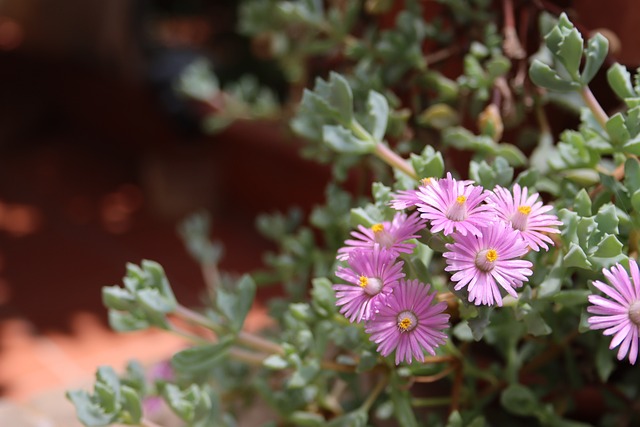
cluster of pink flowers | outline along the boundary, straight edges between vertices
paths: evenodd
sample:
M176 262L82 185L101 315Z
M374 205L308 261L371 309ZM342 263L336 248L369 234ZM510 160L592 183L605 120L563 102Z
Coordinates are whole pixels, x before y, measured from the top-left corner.
M355 239L345 241L347 246L338 251L338 259L346 260L349 267L339 267L335 275L347 283L333 285L341 312L352 322L365 322L365 329L372 341L378 344L378 352L386 357L395 350L395 364L405 361L411 363L413 359L424 361L424 350L435 355L435 348L444 343L447 337L443 330L447 328L449 315L444 313L447 305L443 302L434 304L435 294L430 292L430 286L415 280L405 280L405 275L402 271L403 262L398 260L399 253L411 253L415 245L407 240L419 237L416 233L425 227L425 223L416 213L409 216L399 212L391 222L376 224L369 229L361 226L351 234Z
M548 250L553 241L547 234L560 232L557 227L562 224L556 216L548 213L553 208L540 202L538 193L529 194L528 189L515 184L512 191L497 185L491 192L469 181L459 181L449 174L443 179L431 179L414 191L413 204L424 219L429 220L431 233L441 232L454 240L446 245L447 251L443 254L447 264L445 270L452 273L451 280L456 283L454 287L456 291L466 288L469 301L477 305L502 305L502 290L516 299L516 289L522 286L532 273L532 263L521 258L531 250L538 251L542 249ZM397 208L400 202L396 198L391 204ZM403 199L407 200L408 194L403 194Z
M426 178L422 180L418 189L398 192L390 205L398 210L417 208L412 214L398 212L391 222L376 224L370 228L359 226L352 236L338 252L337 259L348 262L348 267L339 267L335 275L347 283L334 285L340 311L352 322L365 322L365 330L378 346L378 352L385 356L396 350L395 362L424 360L424 350L435 355L435 348L445 342L449 316L445 314L446 304L441 302L434 304L435 294L430 292L430 286L415 280L404 280L403 263L397 258L403 253L411 253L415 245L409 241L419 237L419 231L428 227L431 233L442 233L452 239L443 255L447 264L446 271L451 272L455 290L467 289L469 301L477 305L502 305L502 290L517 298L515 289L520 288L532 273L532 263L521 258L530 250L548 249L554 243L547 233L557 233L560 222L555 215L547 214L553 207L544 205L537 193L529 195L528 190L515 184L512 191L498 186L492 191L488 191L470 181L456 180L449 173L445 179Z

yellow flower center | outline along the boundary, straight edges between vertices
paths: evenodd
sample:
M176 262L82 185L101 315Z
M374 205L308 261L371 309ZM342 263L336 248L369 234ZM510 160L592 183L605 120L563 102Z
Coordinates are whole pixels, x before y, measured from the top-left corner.
M497 252L495 249L489 249L486 254L486 257L487 261L491 262L495 262L496 261L498 257L498 253Z
M366 276L362 275L359 278L359 285L363 288L365 288L366 287L368 283L368 279Z
M457 203L461 204L466 203L464 202L468 199L463 195L461 195L456 198Z
M426 187L432 184L432 178L428 177L421 179L421 186Z
M476 256L475 263L479 270L484 272L488 272L492 270L495 266L494 262L498 259L498 252L494 249L485 249L478 252Z
M525 215L529 215L531 211L531 207L526 205L522 205L517 208L517 210L521 213Z
M418 324L418 320L415 314L410 310L405 310L398 314L397 319L397 324L398 328L401 333L408 332L414 329Z
M384 228L383 224L377 223L379 224L374 224L371 228L371 230L375 233L383 232Z
M398 327L404 332L408 330L411 326L412 324L411 319L410 319L407 317L405 317L398 322Z

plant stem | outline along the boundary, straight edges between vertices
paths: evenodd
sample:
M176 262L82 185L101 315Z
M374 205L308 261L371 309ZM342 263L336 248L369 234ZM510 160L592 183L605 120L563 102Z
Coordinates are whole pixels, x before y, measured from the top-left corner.
M217 324L209 319L205 316L183 306L178 304L176 308L173 313L191 323L204 327L213 331L217 334L224 332L222 326Z
M253 334L244 331L240 331L237 336L237 342L252 348L263 351L267 353L284 354L284 349L278 344Z
M436 398L415 398L411 399L411 405L418 407L426 407L441 406L449 404L451 401L451 397L440 397Z
M279 345L256 335L241 330L236 337L238 343L269 354L275 353L278 354L283 354L284 352L283 348ZM175 314L190 322L209 329L220 335L225 333L224 328L202 315L179 304L174 311Z
M516 59L521 59L525 57L526 53L522 47L515 28L514 10L513 5L513 0L503 0L504 28L503 27L504 37L503 48L506 55L511 58Z
M356 136L364 141L374 142L375 144L374 154L382 160L392 167L397 169L416 180L419 179L411 164L406 160L390 149L390 148L380 141L375 140L371 134L367 130L363 128L361 124L355 120L352 120L350 124L350 128Z
M174 324L170 324L168 331L173 333L188 340L198 344L207 344L211 342L206 339L186 331L178 327Z
M370 394L360 408L362 410L368 412L375 401L379 395L384 389L387 384L388 380L388 375L384 375L378 382Z
M417 174L410 163L393 151L387 146L379 141L376 145L374 153L381 159L391 166L399 170L417 181L418 177Z
M230 348L229 351L229 355L233 360L240 361L246 363L250 365L258 366L262 366L263 362L268 356L262 354L258 354L246 351L242 349L236 348Z
M580 92L581 97L591 111L598 122L605 130L606 128L606 122L610 119L591 91L589 87L585 85Z

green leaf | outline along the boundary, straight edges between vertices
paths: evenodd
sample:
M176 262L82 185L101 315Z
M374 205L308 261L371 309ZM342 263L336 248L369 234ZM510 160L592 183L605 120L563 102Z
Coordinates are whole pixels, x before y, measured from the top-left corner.
M177 304L176 300L163 268L159 263L149 260L143 260L141 265L146 277L145 283L147 287L149 286L158 289L161 295L166 299L167 303L175 307Z
M581 61L583 50L583 38L576 28L572 28L568 33L564 35L562 42L561 41L557 55L571 76L575 79L579 74L579 68Z
M123 332L127 332L141 330L149 328L151 325L146 319L127 312L120 312L112 310L109 310L108 317L110 327L116 331Z
M496 155L502 157L508 161L511 166L524 166L527 162L527 158L521 150L514 145L505 143L502 143L497 145Z
M584 217L591 216L592 214L592 203L590 198L588 194L584 188L578 192L575 198L574 203L574 209L577 214Z
M523 319L528 333L534 336L541 336L550 334L552 330L549 325L545 322L543 318L538 311L534 310L530 310L525 314Z
M622 151L625 153L632 154L637 156L640 155L640 134L632 139L628 140L622 147Z
M633 193L633 194L631 198L631 204L634 210L638 213L640 213L640 188Z
M605 233L612 234L618 234L619 232L618 226L619 222L615 205L608 203L600 208L598 212L595 216L595 220L598 224L597 229Z
M501 393L500 402L504 408L511 413L520 416L530 416L535 414L539 407L538 400L531 390L520 384L511 384Z
M332 112L338 115L342 123L349 123L353 118L353 97L350 85L346 79L341 75L332 71L329 75L329 80L325 84L320 78L316 83L315 90L327 104Z
M351 226L355 227L358 225L362 225L366 227L370 227L377 223L382 222L382 217L377 215L372 216L370 211L365 210L364 208L359 207L351 209L350 214L350 222Z
M268 368L274 370L281 370L287 368L289 365L288 361L280 355L274 354L269 356L263 361L263 365Z
M615 235L605 234L601 242L594 248L595 252L590 256L597 258L610 258L615 257L621 254L623 245L617 238Z
M595 76L605 60L608 52L608 45L609 47L608 39L598 32L597 34L588 40L587 47L585 54L585 64L580 78L583 85L588 85Z
M155 325L161 327L165 327L167 323L166 318L166 314L172 312L175 308L175 304L163 297L157 289L143 289L137 292L136 296L142 310L144 310L147 319Z
M619 98L623 99L637 96L631 82L631 77L625 66L618 63L616 63L610 67L607 73L607 79L610 86Z
M287 381L287 387L291 389L298 389L307 386L310 382L314 380L320 372L320 367L316 360L311 360L299 366Z
M436 129L441 130L458 125L460 121L460 119L457 111L447 104L443 103L438 103L430 106L420 113L416 118L417 123L422 126L428 126Z
M591 290L579 289L573 290L564 290L554 295L551 299L554 302L566 307L578 306L582 306L586 304L588 300L588 296L592 294Z
M617 146L624 144L629 140L630 136L625 124L624 116L620 113L617 113L612 116L609 119L606 123L605 127L610 138L612 145Z
M391 397L393 404L395 417L401 427L418 427L418 422L415 415L410 401L411 399L411 395L407 389L396 387L394 391L391 393Z
M580 248L576 243L571 242L568 253L563 257L564 265L566 267L574 267L591 270L592 265L587 259L587 257L582 248Z
M475 341L480 341L484 335L485 332L490 323L491 314L493 310L493 307L478 307L478 316L474 318L468 320L468 325L472 332L473 337Z
M363 123L364 126L371 135L375 141L382 141L386 131L389 114L389 106L387 100L384 95L374 91L370 91L368 95L367 104L367 116Z
M635 158L628 158L625 163L624 169L625 173L624 183L631 194L639 189L640 189L640 161Z
M566 276L566 269L563 265L558 262L556 263L539 287L538 297L542 299L552 296L556 294L560 291L563 281Z
M173 355L171 362L174 369L181 372L196 374L205 374L209 371L226 355L227 351L231 346L233 342L233 337L225 336L218 343L196 346L180 351Z
M141 401L137 391L127 386L121 386L122 401L123 405L122 406L121 417L124 423L137 425L139 424L143 414Z
M93 401L88 393L83 390L73 390L65 392L67 399L70 400L76 409L76 414L81 423L88 427L98 427L107 426L117 421L117 414L111 413L105 413L103 409L98 403Z
M421 154L417 155L413 153L411 155L411 163L418 177L441 177L444 173L444 160L442 155L439 151L435 151L432 146L427 145Z
M246 274L241 277L236 286L234 291L227 291L223 289L218 289L216 301L217 307L220 311L229 320L231 328L236 332L241 330L247 315L255 298L256 286L251 276Z
M458 324L454 326L452 332L455 337L461 341L468 342L474 340L473 333L469 325L467 320L461 320Z
M188 423L192 423L203 416L206 416L207 409L211 407L211 401L208 394L195 384L191 384L187 389L181 390L176 384L166 383L163 389L163 397L169 406L180 418Z
M544 88L561 92L568 92L580 89L580 84L573 81L568 81L563 79L546 64L536 59L531 65L529 71L529 75L534 84Z
M312 280L312 287L311 294L312 298L311 303L314 309L320 316L327 317L333 316L336 312L336 299L334 290L333 290L331 281L326 278L316 278Z
M106 286L102 288L102 300L104 305L108 308L116 310L127 311L136 307L136 300L133 294L126 289L119 286Z
M364 154L373 152L375 148L375 142L362 140L355 136L351 131L340 125L324 125L322 128L322 140L331 148L337 152L351 154Z
M335 418L325 425L328 427L366 427L368 419L368 414L366 410L358 409L354 411Z
M306 427L322 427L326 425L326 421L324 417L317 413L298 411L294 411L289 417L289 421L293 423L293 425L297 426Z

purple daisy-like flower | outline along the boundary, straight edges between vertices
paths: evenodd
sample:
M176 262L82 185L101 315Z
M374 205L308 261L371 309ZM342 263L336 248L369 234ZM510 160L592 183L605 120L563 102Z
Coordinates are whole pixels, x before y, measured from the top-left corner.
M603 268L603 273L611 286L597 280L592 284L609 298L597 295L591 295L587 298L592 305L587 308L588 312L595 315L588 318L588 322L591 329L606 329L602 332L605 336L613 335L610 345L610 350L620 345L617 355L618 361L623 359L628 355L630 364L635 364L638 356L638 345L640 325L640 272L636 261L630 258L629 262L631 278L622 265L617 264L609 270Z
M405 281L403 278L376 315L366 323L365 329L370 335L370 340L378 344L377 352L386 357L395 350L395 361L396 365L403 361L411 363L414 357L420 362L424 362L424 349L434 356L436 347L446 342L447 335L442 331L448 327L449 315L444 313L447 304L443 302L433 304L435 293L429 293L430 287L416 280Z
M416 205L422 201L418 198L419 188L427 187L437 180L437 178L424 178L420 180L420 185L418 189L414 190L400 190L391 201L390 204L393 208L397 210L401 210L416 206Z
M347 260L350 253L356 250L372 250L377 243L382 248L386 249L396 256L400 253L411 253L415 245L406 241L410 239L420 237L416 233L425 227L426 223L416 213L409 216L403 213L397 213L392 220L376 224L369 228L359 225L357 231L354 231L350 234L356 239L350 239L345 241L346 246L338 250L337 260Z
M401 270L403 261L396 262L396 256L390 252L376 244L372 250L356 250L350 253L348 260L349 267L338 267L335 275L349 283L345 284L334 284L333 288L336 292L336 305L341 306L340 311L352 322L358 322L369 319L392 292L404 274Z
M495 302L502 307L502 299L500 287L517 299L515 288L520 287L532 273L532 263L526 260L517 259L528 252L527 244L519 237L518 231L511 229L505 222L497 222L489 226L482 228L482 236L454 234L454 243L445 244L448 251L443 254L446 259L447 266L445 270L454 273L451 280L457 283L453 289L458 290L467 287L469 294L468 300L477 305L491 305Z
M486 201L493 206L499 218L508 223L516 230L529 246L533 250L537 252L542 248L548 250L548 244L553 245L553 240L543 233L560 233L557 227L563 223L554 215L545 213L553 208L548 205L543 205L543 201L538 201L539 193L528 195L527 187L522 188L517 184L513 185L513 194L507 189L497 185Z
M431 233L442 231L445 235L449 235L456 231L463 235L471 234L481 236L480 227L493 221L496 217L491 206L482 203L488 195L482 187L473 185L468 181L461 181L454 179L449 172L446 178L439 180L426 187L420 188L417 195L420 201L417 205L422 217L431 221Z

